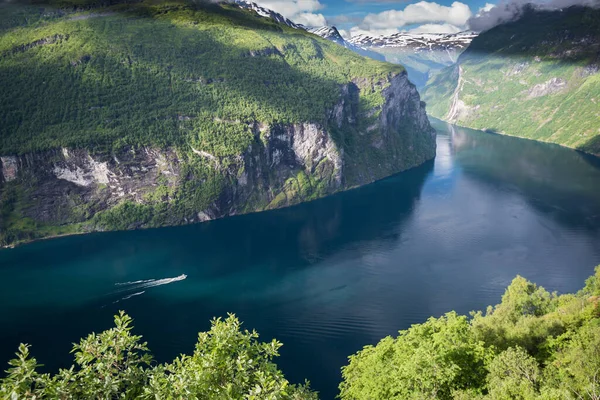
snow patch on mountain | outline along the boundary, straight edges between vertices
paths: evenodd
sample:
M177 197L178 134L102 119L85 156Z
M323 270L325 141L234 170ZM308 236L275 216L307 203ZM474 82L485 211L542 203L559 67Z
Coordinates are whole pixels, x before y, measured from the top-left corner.
M260 16L267 18L271 18L277 22L281 23L296 29L306 29L302 24L297 24L280 14L274 11L259 5L257 3L245 0L235 0L235 4L241 7L241 8L251 10L255 12Z
M460 50L461 51L465 49L478 34L471 31L464 31L453 34L439 33L414 33L402 32L386 36L376 36L360 35L354 36L347 40L349 43L364 49L371 48L407 48L416 51Z

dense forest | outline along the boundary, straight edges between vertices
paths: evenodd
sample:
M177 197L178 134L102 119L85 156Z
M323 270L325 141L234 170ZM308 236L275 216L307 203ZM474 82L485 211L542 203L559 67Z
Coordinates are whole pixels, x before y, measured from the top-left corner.
M218 156L237 154L246 149L252 138L244 122L281 123L305 121L326 122L326 112L338 99L340 85L360 76L376 81L390 73L400 73L403 67L368 59L309 33L282 25L232 5L182 1L160 1L98 3L83 1L87 7L78 6L78 2L56 2L40 5L2 4L0 20L0 113L3 122L0 127L0 154L16 154L62 147L85 147L100 151L140 145L190 145ZM361 98L365 109L382 102L376 87Z
M402 105L388 111L390 123L383 127L381 115L386 103L385 90L405 78L403 66L371 60L306 31L294 29L227 2L181 0L157 1L36 0L19 2L0 2L0 211L0 247L37 239L83 232L176 225L290 205L366 183L415 166L435 156L435 141L414 87L403 87L407 100L394 100ZM314 144L300 146L304 155L291 154L293 132L300 136L309 130Z
M387 337L375 346L368 346L349 358L349 364L342 368L343 381L340 385L340 398L345 400L372 399L584 399L595 400L600 398L600 265L577 294L551 293L518 275L503 294L501 303L482 312L472 312L470 317L451 312L401 331L397 338ZM143 338L132 333L131 318L122 311L115 319L115 327L99 334L91 334L73 346L75 364L54 374L37 372L37 360L31 356L29 346L22 344L1 383L0 394L3 398L20 399L122 398L131 399L317 399L317 393L311 391L309 384L291 385L273 361L281 345L278 341L260 342L257 333L243 330L236 316L213 320L210 331L200 333L193 354L178 356L172 363L156 364Z

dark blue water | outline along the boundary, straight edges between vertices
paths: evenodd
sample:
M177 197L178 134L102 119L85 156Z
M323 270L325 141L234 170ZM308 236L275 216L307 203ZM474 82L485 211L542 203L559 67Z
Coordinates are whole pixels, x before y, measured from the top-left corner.
M266 341L275 337L284 343L278 363L293 383L309 379L324 399L334 399L342 367L351 353L413 324L454 309L462 313L498 302L505 287L518 273L554 291L567 292L578 290L600 260L600 170L597 160L560 147L454 127L438 122L438 155L435 161L369 186L291 208L243 216L191 226L140 231L95 234L50 240L0 251L0 360L8 361L20 341L33 344L32 352L49 370L71 364L70 344L90 332L110 328L113 314L123 308L135 319L136 332L143 334L158 360L166 362L182 352L191 352L199 331L208 329L210 318L234 311L245 323L245 328L258 330ZM127 285L114 284L149 279L156 281ZM187 280L158 281L187 274Z

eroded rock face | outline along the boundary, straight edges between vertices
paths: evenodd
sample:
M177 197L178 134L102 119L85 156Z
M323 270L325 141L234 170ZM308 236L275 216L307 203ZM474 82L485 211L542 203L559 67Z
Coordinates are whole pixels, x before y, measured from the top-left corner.
M303 169L308 174L313 174L319 163L324 162L331 164L333 171L332 175L333 189L341 187L342 183L342 177L343 163L341 151L326 130L322 127L313 123L306 123L304 124L298 124L278 126L273 127L269 136L267 148L272 149L270 156L273 165L280 163L282 159L287 161L290 167L295 167Z
M408 79L407 74L401 74L391 79L390 85L383 92L386 100L382 108L380 120L380 124L384 131L388 133L393 133L399 131L404 125L410 125L413 130L419 134L428 135L435 139L435 132L431 127L428 120L425 109L425 105L421 100L416 88Z
M68 225L78 223L82 231L103 230L111 227L96 225L95 217L125 203L141 206L153 213L161 213L160 226L205 221L232 215L290 205L320 197L354 186L365 184L419 164L435 155L435 134L428 121L417 91L403 73L379 82L352 82L341 86L339 100L326 115L328 120L324 123L309 122L292 124L254 122L250 127L255 139L243 153L235 156L218 157L200 149L130 148L107 154L95 154L83 149L60 149L43 153L1 157L3 182L24 183L23 216L48 225ZM384 104L371 110L359 110L360 90L374 89L383 90ZM157 225L156 218L133 222L125 227L131 229ZM351 136L351 148L345 143L344 135ZM194 166L200 165L200 176ZM368 118L369 122L362 122L360 118Z
M530 99L548 95L558 93L566 87L567 83L564 79L554 77L547 81L543 83L535 85L531 88L528 92L527 98Z
M9 182L17 178L18 168L18 161L17 157L11 156L4 156L0 157L0 161L2 173L2 177L5 182Z

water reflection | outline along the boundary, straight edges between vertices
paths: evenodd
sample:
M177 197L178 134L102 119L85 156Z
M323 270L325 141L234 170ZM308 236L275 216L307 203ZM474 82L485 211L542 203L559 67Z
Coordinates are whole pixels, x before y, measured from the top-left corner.
M501 184L519 192L526 201L538 210L547 214L564 224L575 225L597 231L600 214L600 192L597 186L600 181L600 171L597 158L559 146L514 138L458 127L435 120L436 126L450 133L454 161L469 178L477 179L480 184L496 186Z

